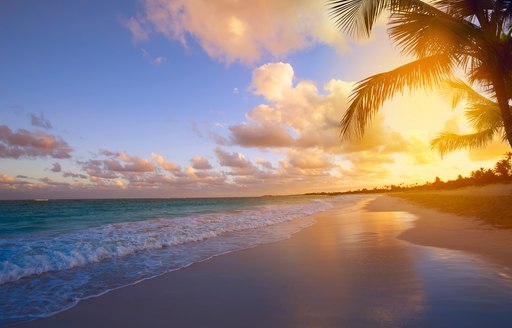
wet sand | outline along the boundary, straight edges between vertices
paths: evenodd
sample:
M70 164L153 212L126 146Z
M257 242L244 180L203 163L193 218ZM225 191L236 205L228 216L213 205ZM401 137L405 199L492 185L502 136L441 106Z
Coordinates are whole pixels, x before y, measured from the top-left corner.
M404 212L376 211L376 207L364 209L373 197L358 197L361 201L355 206L340 206L316 216L317 223L286 240L220 256L136 285L116 290L99 297L80 302L76 307L51 317L19 325L19 327L434 327L455 327L512 326L512 273L510 268L493 264L468 253L415 245L396 238L412 227L416 217Z
M413 227L400 234L399 238L417 244L466 251L482 256L491 261L503 266L512 268L512 229L508 227L512 225L512 184L504 185L497 184L480 187L472 187L446 191L401 193L391 196L381 196L367 206L367 210L385 212L405 211L414 214L417 218ZM482 200L493 199L485 205L481 205ZM499 221L503 224L494 224Z

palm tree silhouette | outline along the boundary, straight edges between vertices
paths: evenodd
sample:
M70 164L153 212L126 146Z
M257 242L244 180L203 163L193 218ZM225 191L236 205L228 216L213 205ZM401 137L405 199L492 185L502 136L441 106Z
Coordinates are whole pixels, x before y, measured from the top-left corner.
M457 107L464 99L465 103L465 115L472 128L475 132L461 135L449 132L441 132L431 142L432 148L438 151L442 156L448 153L459 149L468 148L481 148L485 146L493 140L497 136L501 137L502 142L507 140L498 103L480 94L471 87L459 79L444 81L440 90L446 99L450 100L453 108Z
M476 85L493 100L489 99L499 111L499 125L481 126L473 136L441 135L433 141L433 146L446 151L473 145L483 145L498 132L499 128L503 129L508 142L512 147L512 115L509 104L512 97L512 0L441 0L426 2L419 0L327 0L330 15L339 28L356 37L369 36L378 17L385 12L389 12L388 34L402 54L411 56L416 59L393 70L371 76L359 82L353 91L350 105L341 122L341 136L346 137L353 135L362 136L366 126L385 102L407 88L411 90L439 88L448 81L462 82L454 79L454 72L458 69L462 70L471 84ZM494 110L488 113L496 114ZM472 113L478 117L479 113Z

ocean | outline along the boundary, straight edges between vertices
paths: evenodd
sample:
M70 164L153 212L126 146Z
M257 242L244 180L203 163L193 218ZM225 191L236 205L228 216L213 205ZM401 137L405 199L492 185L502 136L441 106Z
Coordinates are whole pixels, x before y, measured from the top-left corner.
M73 306L80 300L98 296L112 290L137 283L218 255L284 239L315 222L309 215L330 209L334 202L352 202L350 196L333 197L319 196L279 196L273 197L237 198L181 199L64 200L0 201L0 324L49 316Z

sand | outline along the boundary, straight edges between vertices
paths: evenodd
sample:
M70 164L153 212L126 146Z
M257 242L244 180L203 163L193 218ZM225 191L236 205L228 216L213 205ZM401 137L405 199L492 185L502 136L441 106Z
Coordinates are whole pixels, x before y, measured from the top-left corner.
M386 196L377 199L368 206L367 210L378 211L406 211L417 216L414 227L400 234L398 238L417 244L438 247L467 251L486 257L490 260L505 266L512 267L512 229L508 228L512 225L512 185L495 184L482 187L472 187L447 191L410 193L398 193L394 197ZM489 200L489 202L482 204L482 200ZM505 225L508 229L500 228Z
M473 220L421 208L387 196L364 196L356 206L339 206L316 216L317 223L295 234L289 239L216 257L138 284L113 291L96 298L82 301L75 307L51 317L22 324L18 327L426 327L460 326L469 327L512 325L512 286L512 281L502 281L493 274L505 266L511 269L510 253L512 237L511 232L483 226ZM414 244L432 245L471 251L489 257L490 263L462 252L419 246ZM481 286L477 294L467 287L469 283ZM457 277L457 267L470 279ZM419 219L409 214L403 211L415 213Z

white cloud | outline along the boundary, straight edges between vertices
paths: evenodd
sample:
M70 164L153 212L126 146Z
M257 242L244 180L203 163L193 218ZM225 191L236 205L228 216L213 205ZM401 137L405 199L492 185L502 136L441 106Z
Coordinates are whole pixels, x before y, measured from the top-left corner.
M130 18L125 25L129 28L135 41L146 41L150 33L160 33L172 40L178 40L185 44L190 37L195 38L210 56L220 61L230 63L236 61L247 63L253 63L268 55L276 58L319 44L328 44L341 50L345 45L343 36L330 20L324 3L318 0L244 1L222 0L211 1L197 0L143 0L144 12L135 17Z

